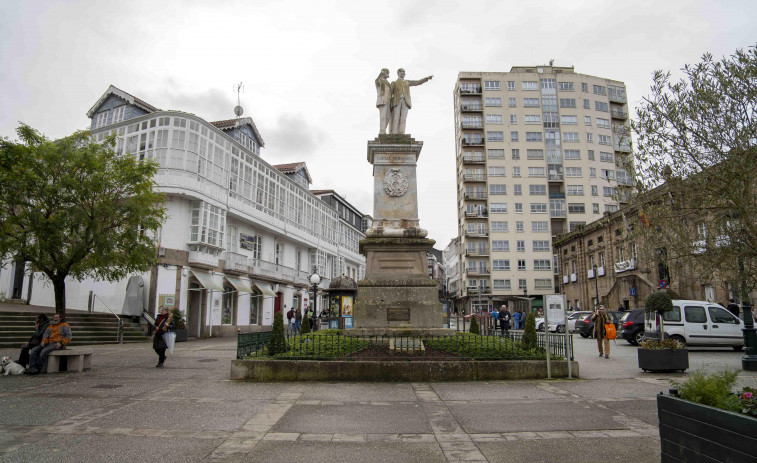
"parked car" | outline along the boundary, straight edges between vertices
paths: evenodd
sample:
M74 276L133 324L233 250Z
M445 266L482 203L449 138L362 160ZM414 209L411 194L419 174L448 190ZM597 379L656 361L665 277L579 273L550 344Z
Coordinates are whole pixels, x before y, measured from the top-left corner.
M544 329L544 321L545 321L544 317L538 317L535 319L535 323L536 331L543 331Z
M622 317L620 321L620 335L628 342L633 345L638 345L643 340L645 332L645 313L643 309L638 309L630 312L626 312Z
M664 322L665 338L669 337L685 345L695 346L729 346L738 352L744 348L743 327L743 322L722 306L718 304L705 301L685 300L673 300L673 310L665 313L663 317ZM659 317L654 315L647 315L647 321L651 327L651 334L657 332L659 338Z
M572 312L568 314L567 322L568 332L572 332L576 331L576 324L577 320L585 316L585 315L589 315L593 312L587 311L575 311L577 312Z
M577 312L567 312L567 317L568 327L571 332L575 330L575 323L579 316L589 314L592 312L584 311L579 311ZM562 320L561 322L550 322L548 328L550 332L565 333L565 324Z
M575 326L576 326L576 330L582 337L586 338L593 337L594 323L591 319L593 312L577 320ZM613 311L605 311L610 317L618 330L620 322L621 317L625 314L625 312Z

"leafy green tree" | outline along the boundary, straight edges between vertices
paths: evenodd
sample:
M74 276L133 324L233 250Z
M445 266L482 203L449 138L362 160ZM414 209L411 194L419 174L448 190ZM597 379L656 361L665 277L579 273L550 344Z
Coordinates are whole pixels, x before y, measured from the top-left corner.
M469 333L474 334L480 334L480 329L476 319L476 315L472 315L470 320Z
M644 238L646 259L662 262L672 270L690 269L691 274L679 276L706 283L716 278L730 282L739 293L742 302L749 301L749 293L757 284L757 153L757 49L751 47L717 61L707 53L698 64L684 66L681 80L672 82L670 72L655 71L650 96L643 99L632 127L636 136L635 173L639 194L636 198L642 225L634 231Z
M654 291L648 295L645 301L645 311L650 314L658 314L660 318L660 329L661 335L660 340L664 340L664 324L663 315L668 312L672 311L674 308L670 295L665 291Z
M137 160L132 156L117 156L113 150L116 137L109 137L104 144L93 141L88 132L77 132L63 139L52 141L27 125L21 124L17 130L20 142L0 139L0 258L11 258L30 262L33 271L44 272L54 288L56 312L65 314L66 301L65 280L69 277L78 280L89 277L109 281L120 280L130 273L148 270L157 260L155 233L165 218L162 194L156 191L154 179L158 164Z
M526 316L524 328L524 333L522 339L522 344L523 348L528 350L536 348L538 345L538 340L537 340L535 315L532 311Z
M288 350L288 346L284 329L283 312L275 312L273 319L273 323L270 340L268 344L268 354L272 356L277 354L286 352Z

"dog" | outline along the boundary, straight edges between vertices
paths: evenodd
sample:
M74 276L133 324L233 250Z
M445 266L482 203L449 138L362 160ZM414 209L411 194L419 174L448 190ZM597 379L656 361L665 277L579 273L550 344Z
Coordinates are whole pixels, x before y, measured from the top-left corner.
M15 375L24 374L25 368L12 360L11 358L6 356L1 359L0 364L2 367L3 373L5 376L10 375Z

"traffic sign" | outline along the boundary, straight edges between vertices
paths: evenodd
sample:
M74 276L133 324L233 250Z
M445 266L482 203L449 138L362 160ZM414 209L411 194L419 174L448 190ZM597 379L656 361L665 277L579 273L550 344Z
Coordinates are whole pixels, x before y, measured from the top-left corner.
M633 297L637 295L637 288L634 286L630 288L629 295Z
M667 280L663 279L662 278L659 282L659 288L663 289L667 287L668 283Z

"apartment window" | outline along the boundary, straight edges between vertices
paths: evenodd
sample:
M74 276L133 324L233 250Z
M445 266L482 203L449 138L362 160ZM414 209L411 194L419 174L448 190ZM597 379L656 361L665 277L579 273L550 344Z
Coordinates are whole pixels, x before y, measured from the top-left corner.
M597 85L593 85L593 93L599 95L606 95L606 87Z
M519 149L512 149L511 152L511 156L513 160L519 160L520 158L520 154Z
M497 90L501 90L500 83L500 81L484 81L484 89L487 90L493 90L491 91Z
M574 98L562 98L558 101L560 101L560 108L576 108L576 99Z
M580 160L580 150L564 150L564 158L567 160Z
M490 189L489 193L491 194L489 195L506 195L506 185L502 184L492 184L488 186L490 187Z
M573 115L574 116L568 115L565 115L561 116L561 123L564 125L577 125L577 123L578 117Z
M593 134L591 133L587 133L586 136L587 143L593 143Z
M485 100L485 106L492 107L501 107L502 105L502 99L499 97L486 97Z
M595 110L597 111L608 112L609 110L608 103L605 102L595 101Z
M513 124L517 124L518 122L518 116L515 114L510 114L510 123ZM502 119L500 115L499 117L499 123L503 122L502 121ZM488 119L487 122L489 122Z
M543 125L544 128L553 129L559 128L560 120L559 116L557 112L544 112L543 115L544 124Z
M529 185L529 194L533 196L536 195L546 195L546 185L538 184L533 184Z
M517 251L520 252L525 252L525 241L523 240L517 240L516 245Z
M527 149L527 159L532 160L539 160L544 159L544 150L542 149Z
M513 177L520 177L521 175L521 168L518 166L513 166Z
M592 178L596 178L596 168L591 167L590 170L590 177Z
M591 192L592 196L598 196L598 186L594 185L592 185L591 188Z
M502 166L492 166L488 168L488 175L491 177L504 177L506 174L506 167Z
M600 208L598 203L592 203L592 208L593 214L599 214L600 212Z
M546 278L544 279L536 279L534 280L535 284L535 289L540 290L551 290L553 287L553 283L552 279Z
M511 108L517 107L517 99L514 97L509 97L508 100L508 107L513 107Z
M525 271L526 269L526 260L524 259L518 259L517 262L517 270L521 271Z
M599 134L598 136L599 140L599 144L606 145L610 145L611 143L611 138L609 135L605 135Z
M528 124L541 124L541 116L539 115L525 115L524 117L525 119L525 123Z
M591 116L585 116L584 118L586 127L587 126L591 126L592 125Z
M549 222L547 221L532 221L532 232L548 232L549 230Z
M542 136L542 132L526 132L526 141L529 142L541 142L543 141Z
M551 270L551 260L549 259L536 259L532 262L534 262L534 270Z
M546 78L544 79L540 79L541 87L543 91L547 90L547 93L554 93L554 91L556 87L556 82L554 78Z
M522 221L516 221L516 232L521 233L525 231L524 226L524 222Z
M535 240L532 242L533 246L533 251L536 252L545 252L550 251L550 245L548 240Z
M527 280L525 279L519 279L519 289L520 291L527 290Z
M508 81L507 83L507 87L508 91L514 91L515 89L515 81Z
M588 150L588 159L592 161L595 160L595 155L594 150Z
M557 105L558 104L556 96L548 96L544 95L546 96L542 96L542 107L543 111L557 111L558 108Z
M531 177L545 177L546 175L546 168L544 167L528 167L528 176Z
M560 142L560 130L545 130L545 144L549 146L559 147L561 143Z
M615 194L615 189L612 187L603 187L603 196L608 197L613 197Z
M540 103L539 98L524 98L523 101L523 106L526 107L539 107Z
M495 251L505 251L509 252L509 241L505 240L492 240L492 250Z
M514 192L512 193L517 196L523 195L522 194L522 185L520 184L515 184L513 187Z
M598 118L596 119L597 123L597 127L602 128L610 128L610 119Z
M583 99L583 105L584 109L591 109L590 102L590 100L588 99Z
M583 185L567 185L566 188L566 194L569 196L583 196L584 192L583 187Z
M571 214L581 214L585 213L585 204L583 203L568 203L568 212Z
M515 203L515 213L523 213L523 204L521 203Z
M617 212L618 210L618 206L616 205L610 205L606 204L605 207L605 211L610 213Z
M490 205L490 209L491 213L507 213L507 203L491 203Z
M585 226L586 222L584 221L577 221L575 222L569 222L569 231L571 232L575 230L576 228ZM575 261L574 263L574 273L575 271Z
M586 83L581 83L582 92L587 92L588 94L588 84Z
M614 170L608 169L601 169L601 174L602 178L604 178L610 180L615 178L615 174Z
M501 115L487 114L486 117L486 123L495 124L500 124L503 122L502 117Z
M506 221L492 221L491 224L491 228L492 232L507 232L509 231L508 222Z
M487 149L487 157L491 159L504 159L504 149Z
M519 133L516 131L512 131L511 130L510 135L511 142L517 142L519 139ZM502 133L501 131L500 133Z
M561 91L574 91L574 86L573 82L559 82L558 85L558 90Z
M575 143L579 142L579 136L578 132L563 132L562 134L564 143Z
M582 177L582 168L580 167L566 167L565 170L565 176L567 177L571 177L578 178Z
M509 271L510 269L510 263L509 259L495 259L493 260L492 261L492 269L494 270L505 271Z
M531 209L531 213L547 213L547 204L545 203L531 203L530 205Z
M523 82L522 83L522 90L527 91L535 91L539 89L538 84L538 82L534 81L525 81Z
M487 131L487 141L504 141L504 135L502 131Z
M493 279L493 285L495 290L511 290L511 281L508 279L503 280L499 279L495 279L494 281Z

